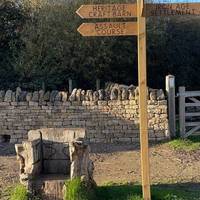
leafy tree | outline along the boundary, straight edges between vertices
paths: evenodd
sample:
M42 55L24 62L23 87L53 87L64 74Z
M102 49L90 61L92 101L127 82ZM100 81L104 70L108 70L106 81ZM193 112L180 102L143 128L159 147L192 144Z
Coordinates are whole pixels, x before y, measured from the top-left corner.
M20 31L22 28L27 16L26 15L25 11L11 1L1 1L0 4L0 82L1 88L4 87L13 86L17 80L17 75L15 72L12 64L14 55L16 57L17 57L20 47L21 49L22 45L20 37ZM15 51L15 48L19 50Z
M70 77L76 79L83 87L87 87L93 85L96 78L100 78L105 80L113 80L113 77L118 77L118 80L123 82L125 80L130 82L130 77L128 80L124 73L130 65L132 69L132 61L136 60L134 54L135 50L129 50L130 46L134 47L136 43L136 40L128 37L119 40L114 37L108 38L83 38L76 30L82 20L74 14L76 10L80 5L82 3L77 1L64 4L60 3L55 4L46 2L40 3L40 6L34 7L31 20L27 24L23 30L21 38L26 47L22 50L20 57L16 61L16 70L20 75L20 82L24 82L33 83L34 87L40 87L42 82L44 82L46 86L52 89L55 87L60 88L66 84L66 80ZM118 66L114 61L120 62ZM129 52L134 56L130 57ZM125 55L121 53L126 52Z
M92 1L88 0L66 1L60 0L56 1L44 0L21 0L20 6L7 0L0 4L0 26L1 30L0 37L1 44L0 59L0 83L2 88L14 87L20 83L23 88L30 89L39 89L44 83L47 89L63 89L67 88L67 81L69 77L77 81L77 87L88 88L94 88L96 78L99 78L105 82L112 81L127 84L137 84L137 37L82 37L77 31L78 26L87 20L80 19L75 13L81 4L94 3L112 3L117 1L112 0L103 2L99 0ZM195 89L199 88L199 72L200 22L199 17L184 17L179 16L166 18L151 17L147 19L147 44L148 66L148 86L155 88L165 88L164 82L166 74L172 74L176 76L176 85L183 85ZM100 21L96 19L93 21Z

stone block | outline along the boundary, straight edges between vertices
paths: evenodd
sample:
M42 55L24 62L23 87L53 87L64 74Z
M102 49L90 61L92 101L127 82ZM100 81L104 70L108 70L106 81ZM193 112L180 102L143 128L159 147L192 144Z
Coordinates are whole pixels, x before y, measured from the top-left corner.
M69 101L65 101L67 102L63 102L63 106L71 106L71 102Z
M0 102L0 106L8 106L12 103L9 102Z
M158 101L158 105L166 105L167 107L167 100L160 100L162 101Z
M73 106L79 106L83 104L79 101L72 101L71 104Z
M33 106L34 107L39 105L39 103L38 102L30 101L29 102L29 106Z
M4 97L4 102L12 102L12 90L7 90Z
M98 101L98 105L101 106L107 106L108 105L108 101Z

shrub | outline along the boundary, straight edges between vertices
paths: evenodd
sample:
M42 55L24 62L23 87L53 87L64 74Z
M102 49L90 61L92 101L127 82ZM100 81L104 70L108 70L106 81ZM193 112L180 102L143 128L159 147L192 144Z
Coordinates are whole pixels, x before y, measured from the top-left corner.
M25 186L21 185L17 185L13 190L11 193L10 200L28 200L28 192Z

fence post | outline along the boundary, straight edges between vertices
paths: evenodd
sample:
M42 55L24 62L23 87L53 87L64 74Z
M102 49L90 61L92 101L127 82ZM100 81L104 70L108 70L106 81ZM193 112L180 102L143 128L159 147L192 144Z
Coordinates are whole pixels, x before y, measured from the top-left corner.
M68 81L69 89L69 93L72 93L73 87L73 83L71 78L69 78Z
M184 137L185 133L185 87L179 87L179 118L180 132L180 136L183 137Z
M96 91L100 90L100 79L96 79Z
M45 91L46 90L46 86L44 80L42 83L42 90Z
M172 138L176 136L176 119L175 102L175 77L173 75L169 75L167 76L166 77L166 89L168 100L168 114L169 134L171 138Z

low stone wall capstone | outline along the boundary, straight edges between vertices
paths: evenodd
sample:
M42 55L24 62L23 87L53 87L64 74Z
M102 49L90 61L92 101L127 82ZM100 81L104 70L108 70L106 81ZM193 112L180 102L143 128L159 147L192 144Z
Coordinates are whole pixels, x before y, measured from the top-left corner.
M108 143L117 142L134 142L139 141L139 117L138 94L138 88L134 86L127 86L116 84L107 86L108 87L104 90L95 91L89 90L74 89L71 94L61 91L44 92L43 90L31 92L22 91L19 87L15 92L10 90L6 91L0 91L0 138L4 135L10 135L11 139L10 142L20 142L27 139L27 135L28 131L43 128L86 128L86 137L89 142L104 142ZM149 89L148 94L148 115L149 119L148 123L149 129L149 136L150 140L163 140L169 138L168 132L167 103L165 96L162 90Z

